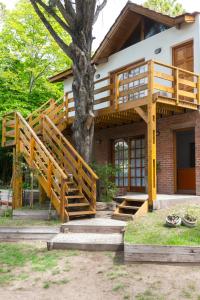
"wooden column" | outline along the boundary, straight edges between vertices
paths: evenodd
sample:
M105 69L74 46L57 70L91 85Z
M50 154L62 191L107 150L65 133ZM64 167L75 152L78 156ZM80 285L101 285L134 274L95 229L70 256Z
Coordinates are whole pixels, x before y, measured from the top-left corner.
M156 103L149 103L148 106L148 197L149 207L151 208L153 207L153 203L156 199L157 195L157 190L156 169Z
M22 207L22 174L20 156L20 137L19 120L17 114L16 116L15 136L16 147L13 151L13 209L14 209Z
M148 200L149 208L152 209L153 207L153 203L156 199L157 195L156 164L156 103L153 99L154 87L154 63L150 60L148 68L149 72L148 83L148 100L149 98L148 105L148 157Z

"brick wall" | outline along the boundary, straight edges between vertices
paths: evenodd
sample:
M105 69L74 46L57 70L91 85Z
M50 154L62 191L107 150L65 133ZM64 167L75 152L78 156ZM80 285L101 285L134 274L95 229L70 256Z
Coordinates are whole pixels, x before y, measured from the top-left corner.
M174 134L175 130L191 128L195 128L196 162L196 193L200 196L200 114L197 112L188 112L190 113L181 114L162 118L157 120L157 160L159 163L160 167L158 171L158 193L174 194L175 190L175 173L174 153L175 149L174 140ZM147 135L147 130L146 125L144 122L121 126L99 130L95 132L95 139L94 152L95 160L100 163L106 163L111 161L111 140L120 138L125 137L132 137L142 135Z

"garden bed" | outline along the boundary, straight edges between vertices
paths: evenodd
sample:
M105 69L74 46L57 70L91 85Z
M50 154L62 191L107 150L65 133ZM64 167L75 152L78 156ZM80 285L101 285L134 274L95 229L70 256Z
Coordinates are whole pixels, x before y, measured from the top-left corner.
M165 209L149 213L144 217L129 223L126 230L125 237L125 261L129 261L160 262L200 262L200 205L181 206L177 206L172 209ZM192 209L199 220L196 227L190 228L183 226L175 228L169 228L165 226L165 219L168 214L175 213L182 217L187 211Z

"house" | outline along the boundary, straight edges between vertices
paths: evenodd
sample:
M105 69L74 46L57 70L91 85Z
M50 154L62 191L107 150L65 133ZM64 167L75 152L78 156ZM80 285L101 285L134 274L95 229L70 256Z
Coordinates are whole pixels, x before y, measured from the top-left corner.
M185 13L177 17L172 17L164 15L135 4L128 2L96 51L93 57L93 61L97 67L95 78L95 134L94 159L99 163L112 163L121 169L116 173L115 181L118 187L130 192L148 192L148 206L153 207L158 193L165 194L174 194L178 193L200 195L200 117L199 113L200 97L200 64L199 60L200 46L200 14L196 12L191 14ZM64 82L65 101L60 104L51 103L50 107L43 107L39 112L45 109L46 113L51 120L50 128L56 125L62 132L65 128L66 135L70 138L74 114L74 103L72 91L73 70L67 70L50 78L50 82ZM130 214L131 208L131 203L124 203L118 213L126 213L126 208ZM76 182L82 192L83 185L87 191L90 182L86 181L81 187L78 173ZM38 119L28 118L30 126L38 126L35 131L39 130ZM33 157L33 150L29 149L29 157ZM6 129L4 129L4 141L6 144ZM48 141L53 137L48 133ZM79 165L83 166L82 160Z

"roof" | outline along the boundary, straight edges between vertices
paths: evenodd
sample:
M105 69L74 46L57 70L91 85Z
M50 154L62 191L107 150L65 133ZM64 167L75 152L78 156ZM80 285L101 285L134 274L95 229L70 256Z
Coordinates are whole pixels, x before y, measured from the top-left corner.
M96 65L106 61L107 58L112 54L118 51L126 38L128 38L130 34L130 30L134 30L133 29L134 24L136 28L140 18L139 16L143 16L161 23L170 27L178 26L183 23L195 23L195 17L198 12L190 13L185 13L176 17L173 17L163 14L128 1L116 20L108 32L96 51L93 56L93 61ZM60 82L64 80L73 75L72 69L68 69L49 78L49 82Z

